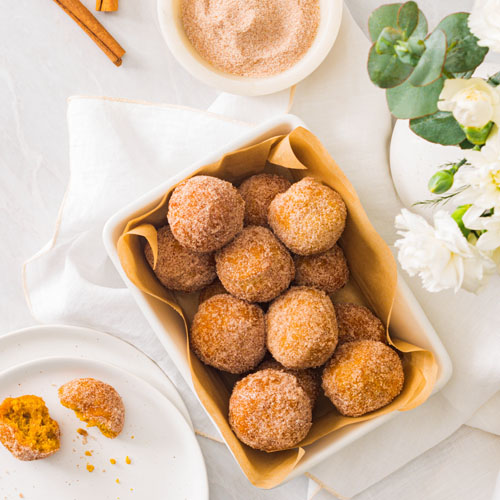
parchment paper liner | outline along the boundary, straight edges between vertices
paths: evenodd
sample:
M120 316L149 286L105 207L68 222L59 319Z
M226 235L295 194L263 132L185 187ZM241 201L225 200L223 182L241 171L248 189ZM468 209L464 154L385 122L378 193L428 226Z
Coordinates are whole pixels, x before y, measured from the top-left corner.
M350 283L333 297L333 301L350 301L368 305L388 325L396 291L397 275L396 265L391 251L372 226L351 184L317 138L304 128L298 127L288 135L271 138L253 146L227 154L215 163L204 166L192 174L212 175L238 184L244 178L263 171L281 174L295 181L307 176L312 176L340 192L348 208L347 225L340 242L348 261L351 272ZM405 375L405 384L402 393L388 406L358 418L345 417L339 414L326 398L319 401L314 413L313 426L300 447L273 453L266 453L252 449L240 442L231 430L227 419L229 398L234 379L203 364L191 353L186 333L186 347L194 386L201 402L214 421L248 479L256 486L269 489L281 483L307 452L303 447L344 426L379 416L395 410L409 410L423 403L431 393L439 370L432 353L398 339L391 339L388 332L388 341L402 353ZM118 242L118 253L123 267L130 280L142 291L156 298L175 310L182 318L186 332L193 313L197 306L197 297L169 292L160 284L144 258L143 251L144 237L148 240L156 254L156 228L166 224L167 204L172 188L155 208L149 212L128 222Z

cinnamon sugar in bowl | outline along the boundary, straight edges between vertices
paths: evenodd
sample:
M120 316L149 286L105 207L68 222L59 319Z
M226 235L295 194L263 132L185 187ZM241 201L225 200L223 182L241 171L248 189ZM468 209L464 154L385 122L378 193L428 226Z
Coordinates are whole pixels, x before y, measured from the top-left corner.
M260 77L272 75L284 71L298 62L311 46L317 33L320 16L319 0L182 0L182 19L185 32L192 45L207 62L225 72L236 75Z
M292 86L310 74L326 57L338 34L342 13L342 0L158 0L158 13L161 30L167 44L179 63L194 76L205 83L224 91L244 95L263 95L279 91Z

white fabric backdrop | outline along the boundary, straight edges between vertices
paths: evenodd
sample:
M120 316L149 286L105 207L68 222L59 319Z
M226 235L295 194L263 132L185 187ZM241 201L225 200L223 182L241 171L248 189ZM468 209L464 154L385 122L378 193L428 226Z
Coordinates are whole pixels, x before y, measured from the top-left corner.
M37 250L50 234L67 178L67 140L64 116L66 96L79 92L136 97L147 100L187 104L204 107L216 96L215 92L196 83L178 67L164 48L158 34L147 28L148 23L154 22L154 2L122 3L120 16L106 18L106 25L130 48L126 66L117 70L105 60L51 2L33 4L20 0L0 14L0 26L7 42L0 47L0 95L2 110L0 125L1 198L0 205L4 219L0 228L4 243L1 249L2 293L10 298L1 304L2 321L0 328L5 331L32 323L23 302L18 270L20 262ZM455 435L450 441L465 452L460 454L461 462L449 469L458 472L461 481L446 482L446 493L455 498L489 498L493 487L493 475L490 471L496 467L493 452L498 448L498 439L469 430ZM394 495L413 473L417 473L417 486L425 480L436 498L445 498L443 491L436 488L436 468L432 461L433 452L442 459L441 450L449 463L454 455L444 443L363 494L368 498L398 498ZM272 498L304 498L305 482L299 480L291 487L271 493L247 492L240 498ZM221 488L226 479L217 476L217 467L211 467L210 474L216 489L212 489L214 498L238 497ZM354 13L364 26L369 11L378 2L350 2ZM469 7L470 2L440 2L436 20L448 11ZM485 471L474 490L468 489L471 483L461 470L466 468ZM485 463L467 456L472 448L481 450L480 457L490 457ZM434 1L428 8L422 1L425 11L436 11L438 7ZM307 122L308 104L298 111ZM218 443L204 443L204 448L218 447Z

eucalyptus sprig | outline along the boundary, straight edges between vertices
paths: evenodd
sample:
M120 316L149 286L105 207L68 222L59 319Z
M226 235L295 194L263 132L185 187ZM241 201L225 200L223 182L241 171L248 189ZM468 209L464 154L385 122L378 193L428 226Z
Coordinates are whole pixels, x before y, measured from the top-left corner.
M445 17L432 32L428 33L428 25L425 17L415 1L384 5L375 10L369 18L369 31L373 44L370 50L368 61L368 72L373 83L386 90L388 106L394 116L401 119L410 119L410 128L418 135L431 142L447 145L458 145L467 150L484 140L491 130L465 130L456 120L451 112L438 110L437 103L446 79L459 78L470 78L475 68L481 64L489 48L478 46L478 40L470 31L468 25L469 14L460 12ZM495 86L500 82L500 73L489 79L488 84Z

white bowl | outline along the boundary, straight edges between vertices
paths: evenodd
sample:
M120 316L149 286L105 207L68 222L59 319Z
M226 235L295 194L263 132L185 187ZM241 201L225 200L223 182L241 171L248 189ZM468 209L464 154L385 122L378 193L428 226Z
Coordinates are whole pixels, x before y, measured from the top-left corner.
M106 249L111 259L160 341L195 394L188 363L184 325L179 315L160 301L138 289L127 277L121 265L117 251L117 242L128 221L147 212L157 205L164 194L173 186L202 166L217 161L226 153L255 144L277 135L289 133L298 126L306 127L300 119L292 115L283 115L272 119L246 132L238 139L180 172L124 208L108 220L103 231L103 238ZM393 336L424 348L433 352L439 369L433 393L440 391L451 377L452 367L450 359L443 345L419 304L404 281L399 277L391 319L390 330ZM342 428L320 439L307 447L307 453L288 477L287 481L309 470L320 462L380 425L397 416L399 412L395 411L372 419Z
M312 45L300 61L288 70L273 76L257 78L232 75L221 71L211 65L201 57L191 44L184 31L181 16L181 0L158 0L157 6L159 23L164 38L173 55L182 66L197 79L213 87L230 93L251 96L270 94L288 88L302 80L315 70L328 54L337 37L341 21L343 4L342 0L320 0L320 21L317 34Z

